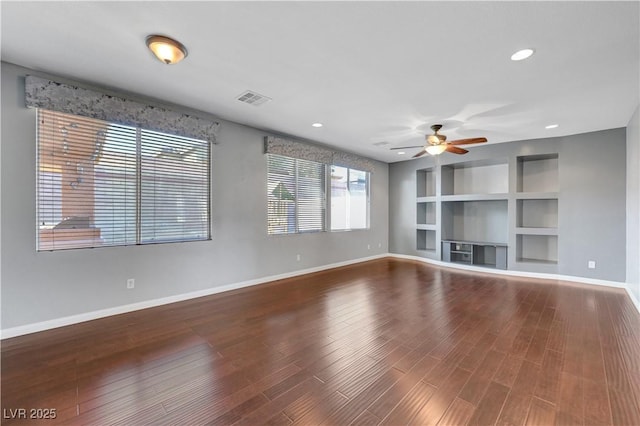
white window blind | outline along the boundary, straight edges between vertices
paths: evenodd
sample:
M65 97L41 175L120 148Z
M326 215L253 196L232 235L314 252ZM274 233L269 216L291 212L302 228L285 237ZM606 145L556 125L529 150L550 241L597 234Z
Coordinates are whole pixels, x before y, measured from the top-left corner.
M369 227L369 173L362 171L333 165L331 169L331 230L343 230L366 229Z
M272 154L268 154L268 175L267 184L268 206L268 234L281 234L324 231L326 228L325 224L326 204L326 170L324 164Z
M209 239L210 145L205 141L146 130L79 116L38 109L38 188L37 195L38 217L38 250L52 250L72 248L124 245Z
M140 221L140 243L197 240L209 238L209 146L208 142L149 131L141 130L141 149L140 164L141 168Z

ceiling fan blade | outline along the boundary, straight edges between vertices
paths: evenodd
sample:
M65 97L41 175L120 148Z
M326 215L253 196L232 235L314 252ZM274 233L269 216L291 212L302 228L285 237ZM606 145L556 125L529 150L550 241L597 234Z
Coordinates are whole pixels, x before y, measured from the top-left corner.
M389 149L391 150L410 149L415 148L421 148L425 146L423 145L418 145L420 146L416 146L398 147L393 147Z
M447 152L458 154L465 154L470 151L460 148L452 145L448 145L446 149Z
M422 156L427 153L426 149L422 148L424 149L412 157L413 158L417 158Z
M481 137L479 138L460 139L448 142L449 144L454 145L460 145L469 144L482 143L487 142L487 138Z

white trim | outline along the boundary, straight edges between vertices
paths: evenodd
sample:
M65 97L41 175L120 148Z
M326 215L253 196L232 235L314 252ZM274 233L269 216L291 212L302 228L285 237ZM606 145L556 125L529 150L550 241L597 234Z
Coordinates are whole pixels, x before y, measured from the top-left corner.
M530 278L535 278L566 281L571 282L625 289L636 309L640 312L640 302L636 298L627 283L622 282L588 278L584 277L561 275L557 274L528 272L524 271L502 270L479 267L453 263L445 262L417 256L389 253L389 257L401 259L414 260L439 266L447 268L453 268L471 271L502 275Z
M416 256L390 253L376 255L324 265L240 282L177 295L89 312L6 329L0 331L0 340L56 328L106 317L158 306L192 299L293 277L387 257L401 259L414 260L443 267L500 275L558 280L625 289L635 307L640 311L640 303L632 293L627 284L620 282L595 279L582 277L508 270L500 270L450 263Z
M640 313L640 301L636 298L634 294L631 290L627 284L626 290L632 302L635 306L639 313Z
M547 273L540 273L521 271L496 269L466 265L441 261L417 256L390 253L388 256L401 259L415 260L440 266L450 268L462 269L470 271L488 273L492 274L513 276L529 278L535 278L575 282L587 284L627 289L626 284L622 282L602 280L583 277L563 275Z
M0 330L0 340L70 325L129 312L187 300L266 283L307 274L387 257L388 253L340 262L259 278L202 290L155 299L69 316Z

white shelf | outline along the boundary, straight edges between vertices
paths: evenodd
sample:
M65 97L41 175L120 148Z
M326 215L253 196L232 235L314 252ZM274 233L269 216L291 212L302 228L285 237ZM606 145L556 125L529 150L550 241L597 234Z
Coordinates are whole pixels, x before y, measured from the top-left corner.
M417 203L431 203L431 202L435 203L436 201L436 197L434 196L427 196L423 197L417 197L416 200Z
M485 201L508 200L508 193L488 193L486 194L467 194L447 195L443 195L441 198L443 202L471 201Z
M541 235L558 236L558 228L547 228L539 227L541 228L533 227L517 227L515 232L519 235Z
M416 227L417 230L426 230L435 231L437 227L435 224L417 224Z
M516 199L555 199L559 198L559 192L517 192L516 195Z

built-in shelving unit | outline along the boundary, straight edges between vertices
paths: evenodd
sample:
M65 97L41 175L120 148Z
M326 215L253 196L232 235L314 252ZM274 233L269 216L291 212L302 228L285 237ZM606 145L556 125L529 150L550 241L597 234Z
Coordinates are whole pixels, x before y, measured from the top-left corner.
M557 193L559 189L558 154L554 154L523 156L517 157L517 193L546 193L553 192Z
M502 197L506 198L508 191L508 163L506 159L493 159L460 163L443 166L441 170L442 176L442 185L441 192L442 196L465 196L473 195L477 198L491 194L491 197ZM453 197L450 200L456 199Z
M549 235L557 235L558 221L558 198L540 199L534 199L526 198L524 199L517 199L516 203L516 232L522 234Z
M508 200L484 200L482 201L450 201L442 202L442 239L456 241L490 242L506 244L508 240Z
M558 259L558 221L559 185L558 154L522 156L517 158L516 227L516 262L528 264L557 265Z
M504 158L470 161L417 170L416 218L417 250L429 258L436 256L444 261L503 269L507 269L510 261L516 269L540 271L552 271L549 267L557 266L558 259L559 189L558 153L551 154L518 156L512 159Z
M435 253L436 249L436 231L428 229L417 229L417 250Z
M454 241L443 241L443 260L456 263L472 264L473 256L473 246L470 242Z
M507 159L493 159L488 160L465 162L442 166L441 206L442 212L441 228L443 244L442 249L442 260L484 266L496 267L496 243L500 248L500 255L504 254L504 267L506 267L506 250L508 239L508 191L509 171Z
M523 234L516 234L516 256L517 262L524 263L541 264L556 265L558 261L557 245L558 235L545 235Z
M428 255L435 256L437 245L436 232L437 228L436 207L436 172L434 168L430 168L416 171L416 224L417 228L416 233L416 249L421 252Z
M419 201L417 204L417 224L423 224L436 225L436 205L435 201L428 202Z
M484 242L457 241L443 240L443 246L442 257L444 261L472 265L502 269L507 269L507 245Z
M434 197L436 194L435 171L432 167L428 169L418 170L417 173L417 198L426 197Z

